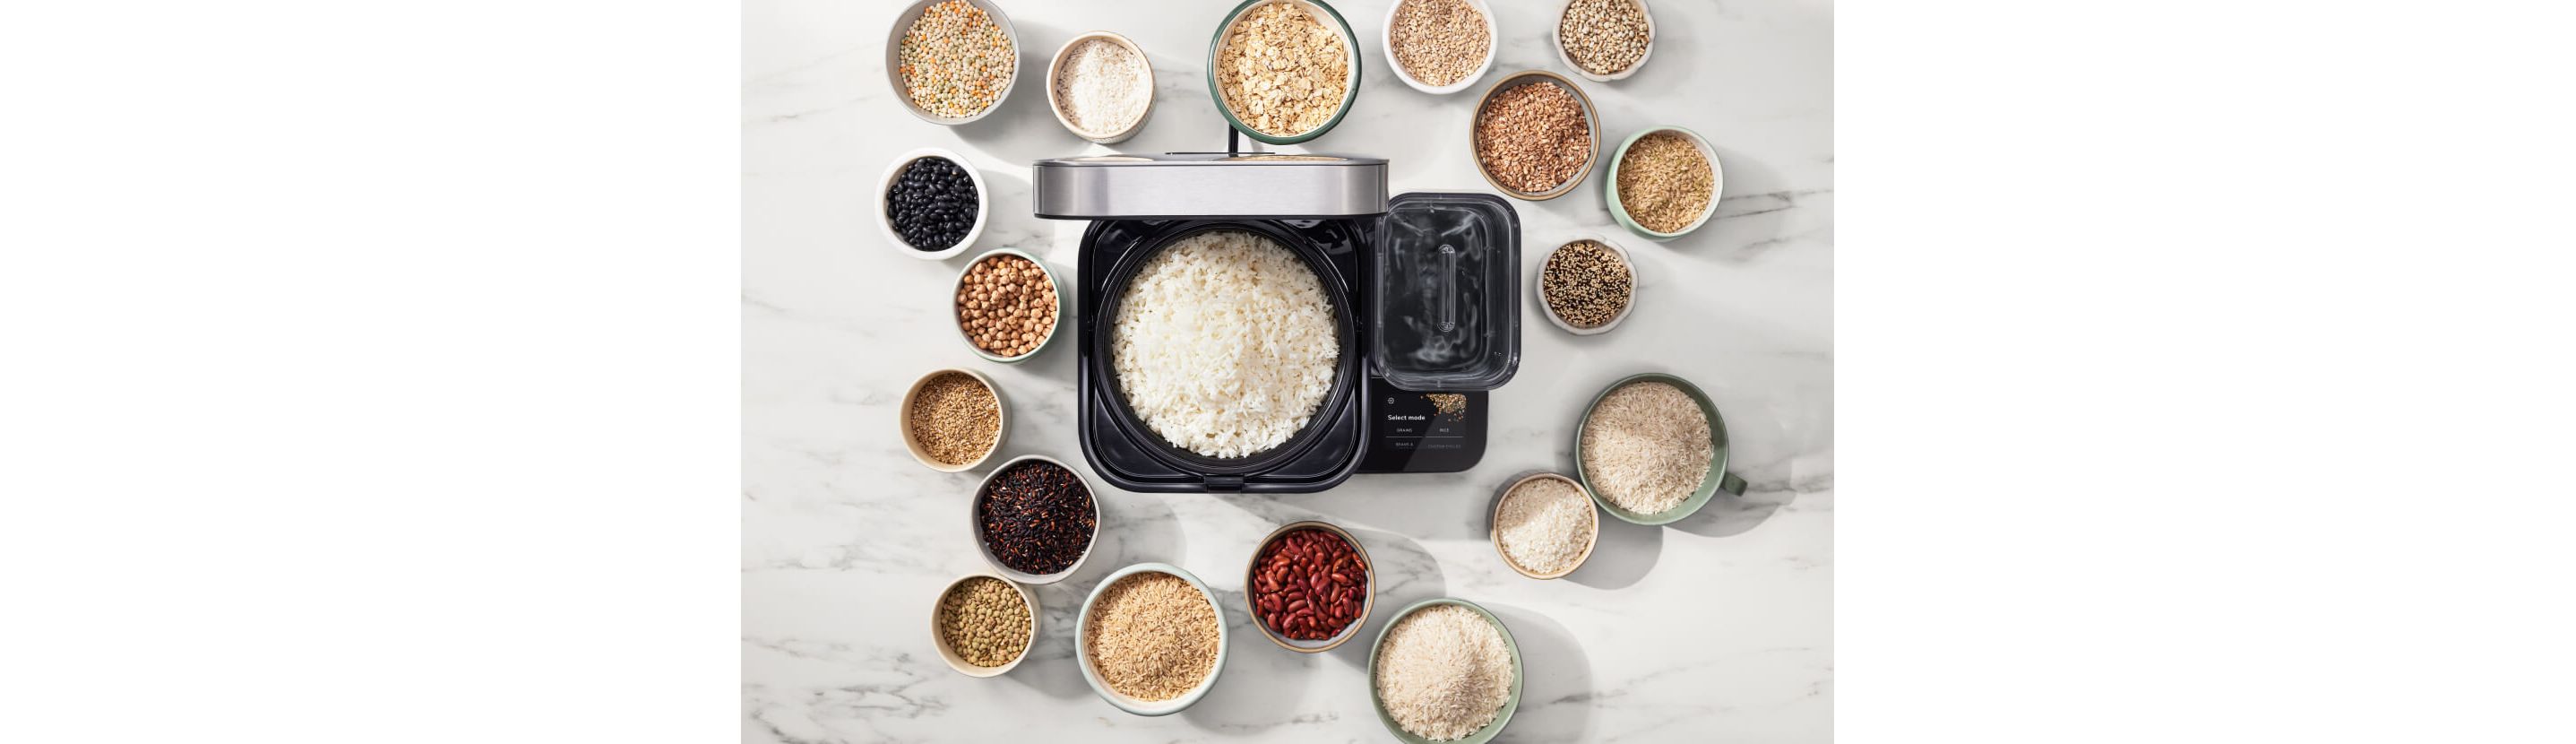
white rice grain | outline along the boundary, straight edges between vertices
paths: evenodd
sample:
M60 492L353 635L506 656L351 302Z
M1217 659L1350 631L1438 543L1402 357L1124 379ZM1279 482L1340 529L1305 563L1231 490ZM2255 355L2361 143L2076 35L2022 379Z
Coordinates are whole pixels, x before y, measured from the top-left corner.
M1385 710L1404 730L1434 741L1456 740L1474 733L1493 721L1510 694L1515 672L1511 654L1499 631L1483 615L1458 605L1438 605L1410 614L1387 631L1379 655L1375 686Z
M1668 383L1650 381L1627 384L1603 397L1584 427L1580 456L1587 483L1605 500L1639 514L1658 514L1680 506L1700 487L1709 474L1714 454L1711 426L1707 416L1687 393Z
M1148 260L1124 291L1111 335L1113 369L1131 407L1152 431L1174 445L1205 456L1231 458L1253 455L1280 445L1306 425L1332 386L1341 349L1332 308L1315 273L1291 251L1268 238L1250 232L1223 230L1197 234L1173 243Z

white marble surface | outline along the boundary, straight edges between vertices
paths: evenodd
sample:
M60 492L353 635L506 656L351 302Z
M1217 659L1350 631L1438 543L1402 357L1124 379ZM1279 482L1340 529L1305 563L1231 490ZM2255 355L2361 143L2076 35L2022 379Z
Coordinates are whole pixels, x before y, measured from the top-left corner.
M1119 151L1221 149L1223 128L1201 77L1207 38L1231 2L1006 1L1023 41L1021 84L1000 112L966 128L938 128L903 113L880 68L894 0L748 0L744 22L743 737L750 742L989 741L1025 731L1051 741L1388 741L1366 693L1366 642L1311 657L1275 649L1230 605L1231 657L1215 690L1193 709L1163 719L1128 716L1095 699L1072 662L1071 614L1100 577L1126 563L1164 560L1191 570L1233 600L1255 540L1281 522L1316 516L1358 530L1384 573L1372 640L1389 608L1436 595L1467 597L1500 613L1518 639L1530 671L1523 704L1504 736L1513 741L1828 741L1833 692L1832 6L1818 1L1655 2L1661 39L1648 68L1625 82L1584 85L1602 111L1612 143L1652 123L1687 125L1715 141L1727 175L1720 215L1696 235L1664 246L1621 236L1601 203L1599 173L1567 199L1514 203L1523 221L1525 276L1547 248L1581 235L1607 234L1639 254L1642 303L1630 321L1608 335L1577 339L1553 328L1525 301L1522 367L1493 397L1493 444L1479 467L1455 476L1360 476L1325 494L1269 496L1108 494L1101 551L1071 581L1039 589L1048 626L1030 661L1000 679L970 679L943 667L925 621L935 592L954 576L983 568L961 514L979 473L941 475L911 462L897 438L894 407L908 382L935 366L972 366L998 379L1015 420L1003 455L1038 452L1080 463L1071 417L1074 353L1061 342L1024 366L980 363L954 335L942 313L953 272L984 248L1019 246L1069 271L1079 225L1029 217L1027 167L1032 159L1102 151L1060 128L1033 82L1058 44L1086 29L1117 30L1146 48L1160 81L1148 128ZM1486 509L1495 487L1523 470L1571 470L1570 430L1582 404L1609 380L1638 371L1677 372L1706 388L1726 415L1749 492L1666 529L1606 521L1593 561L1568 579L1541 583L1511 574L1484 539ZM1378 41L1388 0L1351 0L1338 5L1361 38L1366 81L1350 120L1302 150L1389 157L1395 190L1482 189L1463 139L1474 93L1432 98L1391 77ZM974 251L941 263L910 258L885 243L870 214L875 180L896 153L925 145L967 154L998 191L992 223ZM1527 67L1564 71L1547 40L1554 2L1497 0L1504 43L1493 76Z

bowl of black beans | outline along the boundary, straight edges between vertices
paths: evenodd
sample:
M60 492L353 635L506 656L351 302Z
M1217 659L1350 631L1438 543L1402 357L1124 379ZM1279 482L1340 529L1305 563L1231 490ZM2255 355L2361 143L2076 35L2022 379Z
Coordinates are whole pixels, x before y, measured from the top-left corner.
M1093 488L1085 477L1060 461L1041 455L1023 455L1003 463L984 479L970 503L971 528L984 558L1005 578L1028 585L1052 584L1073 575L1087 558L1099 531L1100 508Z
M880 186L879 217L890 243L912 256L931 260L945 259L966 250L980 235L986 221L988 188L978 172L958 154L938 148L921 148L901 155L890 164Z

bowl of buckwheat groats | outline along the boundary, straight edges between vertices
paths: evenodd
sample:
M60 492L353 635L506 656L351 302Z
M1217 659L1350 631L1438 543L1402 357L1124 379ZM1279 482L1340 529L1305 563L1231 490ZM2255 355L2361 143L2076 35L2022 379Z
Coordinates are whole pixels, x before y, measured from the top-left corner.
M915 115L932 123L952 126L975 121L994 111L1010 93L1017 76L1019 39L1006 14L989 0L917 0L896 16L887 40L885 67L897 98Z

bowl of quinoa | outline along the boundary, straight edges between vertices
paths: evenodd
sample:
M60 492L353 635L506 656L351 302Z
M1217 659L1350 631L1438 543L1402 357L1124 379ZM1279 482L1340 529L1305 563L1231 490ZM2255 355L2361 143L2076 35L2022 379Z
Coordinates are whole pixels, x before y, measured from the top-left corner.
M1669 241L1695 231L1712 218L1723 190L1723 172L1712 146L1696 132L1677 126L1658 126L1633 134L1616 149L1604 186L1605 201L1615 220L1633 233L1657 242Z
M1362 67L1356 37L1340 14L1321 0L1246 0L1228 13L1209 43L1208 84L1220 114L1236 129L1259 142L1275 145L1299 144L1323 135L1343 120L1360 91Z
M896 97L917 117L935 124L954 126L979 120L999 107L1013 89L1018 65L1019 39L1007 15L990 0L916 0L896 16L887 39L885 68Z

